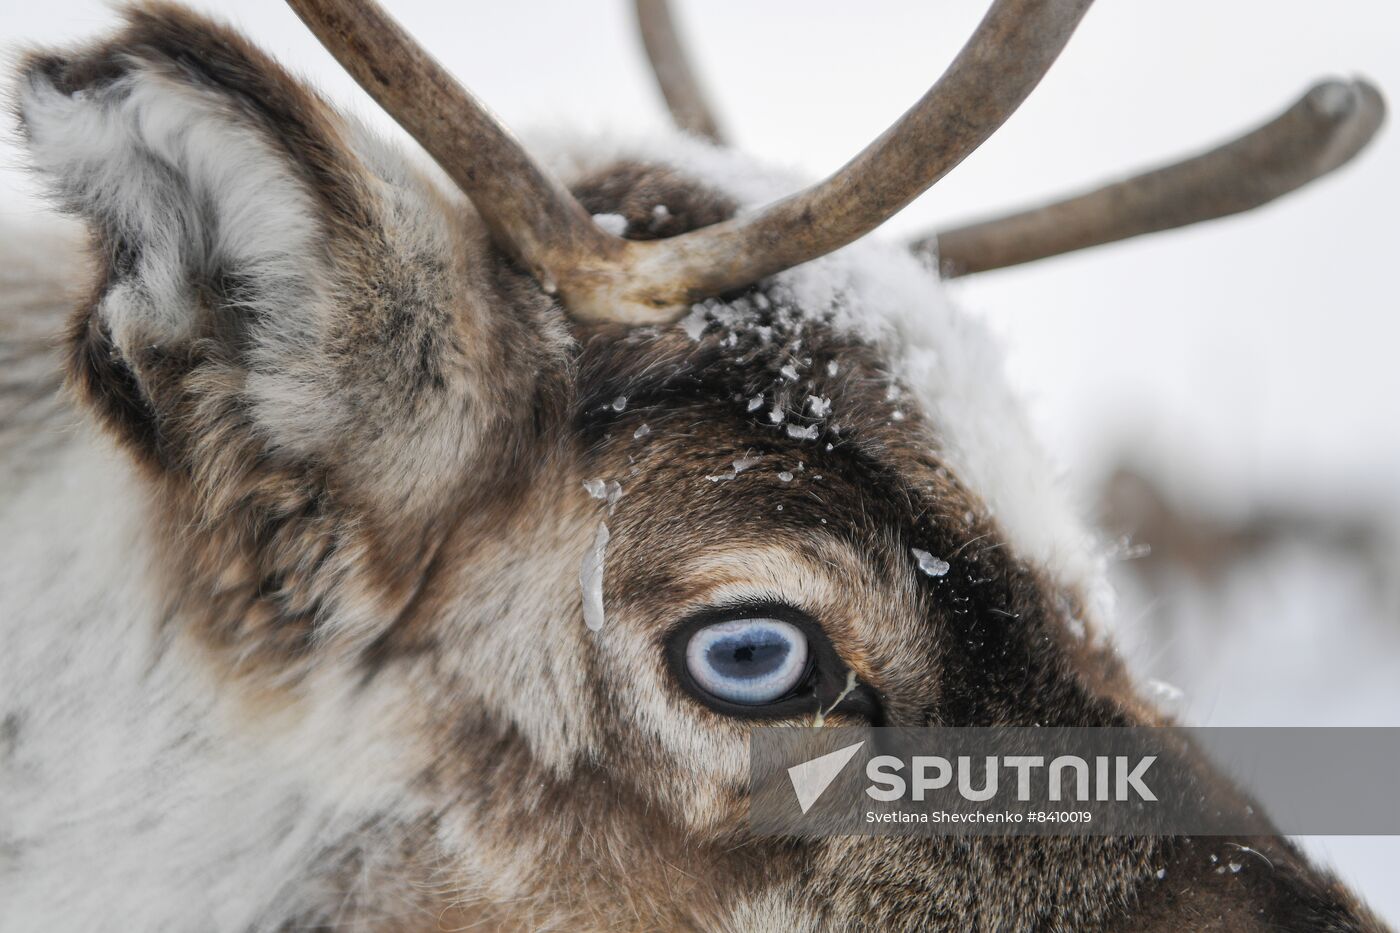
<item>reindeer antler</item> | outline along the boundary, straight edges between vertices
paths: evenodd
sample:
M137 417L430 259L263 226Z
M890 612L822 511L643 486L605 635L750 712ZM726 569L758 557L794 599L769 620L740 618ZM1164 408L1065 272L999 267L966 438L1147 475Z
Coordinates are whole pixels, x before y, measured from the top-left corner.
M914 249L936 255L945 278L1010 266L1089 247L1223 217L1259 207L1347 164L1371 140L1384 119L1385 106L1379 91L1364 80L1319 82L1277 119L1205 153L1075 196L1033 209L939 232L914 244Z
M992 270L1134 237L1215 219L1262 206L1345 165L1367 145L1385 119L1385 103L1379 91L1365 80L1321 82L1273 121L1208 152L1042 206L943 231L912 242L912 249L936 257L945 278ZM672 114L679 126L697 132L692 114L698 111L714 122L686 61L666 0L636 0L643 38Z
M502 125L371 0L288 0L289 4L357 81L422 144L467 194L501 242L579 317L636 324L673 321L690 302L726 292L835 250L877 227L964 159L1009 117L1049 69L1092 0L996 0L965 47L930 91L879 138L828 179L753 214L663 240L627 241L600 230L560 183L536 164Z
M602 231L559 181L539 166L505 127L410 36L373 0L287 0L288 4L354 79L428 152L467 195L496 236L497 240L531 271L549 293L561 289L561 279L573 281L585 260L597 261L618 256L625 242Z
M657 81L672 117L681 129L719 144L725 143L717 120L704 94L681 41L667 0L636 0L635 7L639 30Z

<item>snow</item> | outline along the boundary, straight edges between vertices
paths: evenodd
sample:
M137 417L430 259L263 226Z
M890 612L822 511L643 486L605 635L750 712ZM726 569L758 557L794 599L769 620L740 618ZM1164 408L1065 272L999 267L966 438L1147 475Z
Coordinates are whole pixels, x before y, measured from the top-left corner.
M614 213L603 213L593 215L592 219L596 225L611 235L619 237L624 235L628 226L628 221L623 215Z
M591 546L582 559L579 575L585 626L593 632L601 631L605 623L605 614L603 600L603 586L606 556L606 549L610 539L610 533L606 523L599 523Z
M829 398L813 396L806 397L806 405L808 413L813 417L818 418L824 418L831 412L831 402Z
M1156 678L1147 678L1144 682L1145 691L1163 708L1170 712L1174 712L1179 709L1185 697L1185 692L1180 688L1163 680Z
M843 688L827 708L818 710L813 722L813 727L822 727L825 723L826 718L857 686L857 677L854 671L848 669L846 681Z
M622 494L621 484L614 480L604 480L600 478L583 481L582 485L591 497L607 503L609 512L613 510Z
M647 436L652 433L652 430L648 424L643 423L634 431L633 435L634 439L640 439Z
M1142 559L1151 555L1151 545L1146 543L1132 541L1129 537L1123 536L1108 547L1106 554L1107 559L1111 561L1122 561Z
M795 475L789 471L780 471L777 475L779 480L783 482L791 482Z
M754 412L764 405L764 397L761 393L750 398L747 404L747 411Z
M614 412L621 412L625 410L628 400L626 396L618 396L613 401L610 406Z
M680 321L680 325L689 338L694 341L698 341L702 336L709 325L709 320L703 305L697 305Z
M741 458L733 461L730 469L718 474L709 475L704 478L711 482L730 481L736 479L739 474L751 468L761 462L760 458L754 457L750 458Z
M785 426L786 433L789 438L801 440L815 440L818 436L819 430L817 425L799 426L801 425L790 423Z
M926 550L911 547L911 553L915 557L919 570L926 575L932 577L941 577L947 575L951 565L946 561L936 557Z

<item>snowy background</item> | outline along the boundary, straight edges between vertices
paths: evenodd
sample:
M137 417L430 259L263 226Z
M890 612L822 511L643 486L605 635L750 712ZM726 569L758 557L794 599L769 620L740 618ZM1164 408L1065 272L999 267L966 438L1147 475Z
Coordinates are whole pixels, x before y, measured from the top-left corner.
M1225 725L1400 725L1400 366L1400 301L1392 253L1400 244L1400 132L1391 126L1358 161L1338 175L1256 213L954 283L960 302L1005 335L1012 372L1069 481L1112 530L1153 546L1151 556L1123 547L1118 637L1134 664L1191 723ZM1391 0L1102 0L1037 92L992 141L886 227L889 236L921 231L1057 194L1204 146L1276 114L1321 75L1365 73L1400 105L1400 7ZM921 95L980 19L983 0L916 2L821 0L678 0L678 14L732 140L763 158L818 178L841 164ZM390 8L508 122L522 129L559 124L636 132L665 122L624 0L518 0L508 3L390 0ZM343 102L379 121L379 115L287 10L275 0L205 1ZM1400 926L1400 837L1306 839L1390 920ZM0 0L0 37L50 43L95 34L114 19L98 0ZM7 144L0 143L0 211L17 219L39 210Z

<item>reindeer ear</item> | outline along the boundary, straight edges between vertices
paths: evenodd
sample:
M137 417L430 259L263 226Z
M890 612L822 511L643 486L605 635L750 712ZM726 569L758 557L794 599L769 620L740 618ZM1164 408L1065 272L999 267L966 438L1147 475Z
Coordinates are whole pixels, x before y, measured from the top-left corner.
M442 423L459 439L471 428L471 355L488 353L490 297L464 251L488 252L461 234L463 208L440 193L419 171L330 107L235 33L174 6L146 5L126 12L126 28L112 40L74 54L31 55L21 74L17 108L32 160L62 206L86 218L94 234L100 278L92 303L78 317L72 339L74 380L105 420L146 459L165 469L201 470L198 452L238 433L248 455L302 458L333 469L346 457L357 460L353 475L423 485L434 475L460 475L461 463L445 462L471 444L443 445ZM416 491L397 488L390 497L409 499Z
M63 206L88 220L96 237L101 282L91 326L96 340L108 342L140 391L122 402L132 423L159 416L159 386L162 357L188 352L202 337L234 337L258 318L283 318L322 287L316 277L325 270L328 240L341 228L367 224L359 165L342 139L327 107L234 34L171 6L129 10L127 29L113 40L77 54L33 56L23 70L18 98L21 124L34 164Z

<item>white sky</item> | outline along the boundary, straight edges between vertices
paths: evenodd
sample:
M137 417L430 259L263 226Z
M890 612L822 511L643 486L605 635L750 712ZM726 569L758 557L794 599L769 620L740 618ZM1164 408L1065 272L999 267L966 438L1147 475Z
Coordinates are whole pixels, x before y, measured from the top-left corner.
M1394 254L1400 241L1400 133L1389 126L1371 148L1340 174L1256 213L954 284L962 304L990 319L1007 340L1013 376L1031 399L1043 434L1074 479L1091 479L1106 453L1131 444L1178 486L1226 507L1257 496L1373 504L1400 515L1400 368L1394 364L1400 321ZM1400 4L1385 0L1101 0L1033 97L987 145L886 227L891 236L920 231L1049 196L1205 146L1274 115L1321 75L1365 73L1400 105ZM692 51L735 142L759 156L817 177L842 164L921 95L965 39L985 8L985 0L864 0L858 7L846 0L673 0L690 36ZM666 120L636 40L626 0L514 0L508 3L387 0L392 11L511 125L646 129ZM336 99L380 120L369 102L278 0L203 1L191 5L221 12ZM61 42L97 33L115 17L97 0L0 0L0 41ZM1400 921L1400 894L1390 882L1400 858L1400 839L1329 841L1335 860L1379 908ZM1400 657L1388 654L1349 708L1342 668L1354 654L1327 656L1320 630L1310 645L1336 685L1329 705L1345 721L1377 721L1375 677L1400 680ZM20 215L41 209L26 198L13 147L0 142L0 211ZM1273 680L1247 686L1294 699L1276 708L1297 711L1299 690ZM1394 724L1400 708L1378 714Z

